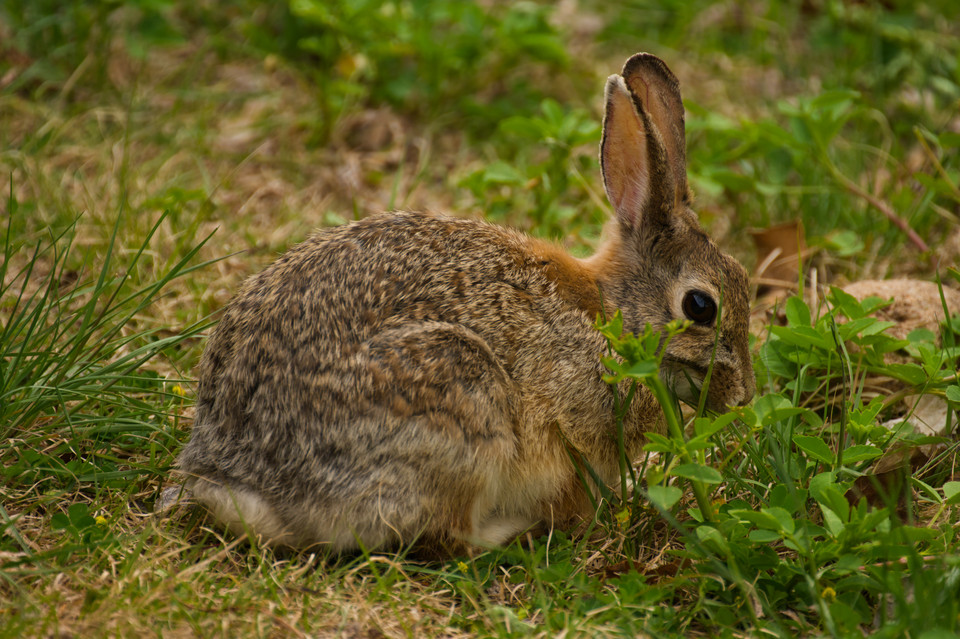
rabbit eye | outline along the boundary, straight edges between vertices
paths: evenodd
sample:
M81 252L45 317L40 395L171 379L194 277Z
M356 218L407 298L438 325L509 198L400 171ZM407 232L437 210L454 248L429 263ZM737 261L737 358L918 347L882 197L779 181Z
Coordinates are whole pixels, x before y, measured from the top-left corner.
M715 302L708 294L698 290L691 290L686 293L682 302L682 309L686 317L697 324L704 325L711 325L716 316L717 310Z

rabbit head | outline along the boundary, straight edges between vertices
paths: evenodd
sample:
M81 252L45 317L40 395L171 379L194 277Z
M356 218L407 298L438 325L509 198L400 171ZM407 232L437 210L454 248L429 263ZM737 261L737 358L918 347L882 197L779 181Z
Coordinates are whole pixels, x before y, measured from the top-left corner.
M677 79L659 57L642 53L628 59L621 74L610 76L605 87L606 106L600 156L605 189L615 214L606 230L607 240L590 262L608 302L623 313L625 329L638 332L648 323L658 329L677 317L691 321L689 327L668 344L661 373L683 399L694 400L710 372L707 405L713 409L746 403L754 395L755 382L748 345L749 287L746 271L735 259L722 253L703 232L691 207L692 199L686 176L684 112Z

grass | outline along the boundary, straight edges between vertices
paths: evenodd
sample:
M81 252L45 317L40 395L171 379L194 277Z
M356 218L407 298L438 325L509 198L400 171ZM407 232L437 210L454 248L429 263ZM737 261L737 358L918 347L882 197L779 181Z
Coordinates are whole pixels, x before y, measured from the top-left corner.
M0 169L5 186L0 310L0 636L573 636L808 635L951 636L960 630L960 485L955 431L934 438L881 425L921 409L907 395L939 397L954 414L960 405L956 368L958 323L896 339L870 314L878 302L852 300L840 291L784 296L772 318L759 309L754 318L758 400L732 414L690 416L667 438L651 438L645 458L624 469L624 483L603 496L596 521L584 529L522 538L509 547L443 563L421 563L405 556L285 556L226 536L193 512L160 517L151 512L191 424L192 373L208 325L242 280L313 229L392 208L458 210L557 239L581 254L593 246L606 211L596 160L603 79L638 49L663 56L681 79L687 109L688 161L702 219L721 244L749 265L755 253L743 231L800 217L813 252L804 258L805 285L910 275L958 288L960 36L952 3L749 2L502 3L388 2L151 2L7 2L0 7ZM608 326L612 348L632 340ZM656 359L656 351L633 346L623 351Z

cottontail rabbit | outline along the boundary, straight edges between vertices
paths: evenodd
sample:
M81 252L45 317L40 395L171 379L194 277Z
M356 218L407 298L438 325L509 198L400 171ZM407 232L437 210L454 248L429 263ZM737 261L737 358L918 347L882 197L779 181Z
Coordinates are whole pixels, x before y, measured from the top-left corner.
M210 338L201 362L195 426L179 461L189 491L233 530L251 532L269 543L299 547L327 545L337 550L394 547L412 542L457 553L474 544L501 544L536 522L563 525L590 514L588 497L571 459L586 461L607 481L618 476L613 393L602 379L605 342L592 325L600 311L622 310L625 331L661 326L678 317L694 323L668 345L663 375L688 393L714 363L707 404L715 408L748 402L755 386L748 344L748 279L744 269L707 239L691 209L685 169L684 113L677 81L660 58L639 53L607 81L601 161L605 189L616 214L597 253L588 259L573 258L556 245L484 222L408 212L384 214L317 233L244 283ZM624 423L628 453L639 453L646 431L663 432L663 414L650 393L641 388ZM715 317L722 294L722 318Z

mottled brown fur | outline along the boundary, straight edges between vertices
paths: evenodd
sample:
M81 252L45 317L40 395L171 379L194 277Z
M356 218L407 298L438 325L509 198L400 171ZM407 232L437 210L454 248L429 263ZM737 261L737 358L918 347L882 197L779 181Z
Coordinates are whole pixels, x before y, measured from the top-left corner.
M537 522L566 525L589 513L589 501L573 466L565 441L608 482L618 477L612 391L602 379L604 342L592 326L599 311L621 309L628 331L683 317L683 295L694 288L724 301L709 400L711 407L747 402L753 394L753 375L747 345L748 285L742 267L711 244L689 209L684 165L668 150L684 148L682 110L676 80L659 59L640 53L607 82L607 106L601 155L605 184L616 214L595 257L580 261L550 243L483 222L410 212L384 214L315 234L243 284L211 336L200 365L197 416L192 437L180 457L180 468L195 496L233 529L261 535L267 542L302 547L326 543L336 549L394 547L417 540L419 547L458 552L472 543L501 543ZM664 374L683 388L685 373L701 381L712 358L716 323L692 326L670 344ZM640 391L623 425L628 454L638 454L647 431L663 431L662 414L649 392Z

